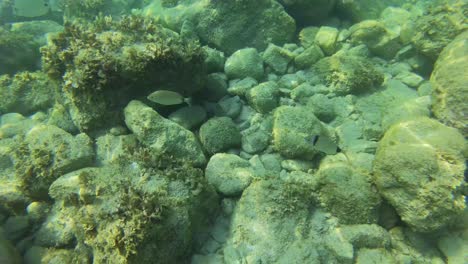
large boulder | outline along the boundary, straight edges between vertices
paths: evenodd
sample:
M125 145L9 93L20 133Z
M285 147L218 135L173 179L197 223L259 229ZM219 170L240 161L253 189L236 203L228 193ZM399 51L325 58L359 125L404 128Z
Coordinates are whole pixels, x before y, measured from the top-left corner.
M50 107L51 107L54 101L54 95L57 88L56 84L52 81L43 72L20 72L13 76L5 75L0 76L0 114L9 113L19 113L25 115L31 114L37 111L45 111Z
M130 102L124 110L125 122L130 130L135 134L140 143L152 150L151 155L160 159L167 159L197 166L205 165L206 161L202 148L195 135L191 132L178 124L163 117L150 107L138 101L135 100Z
M281 5L276 1L270 0L248 1L250 0L230 1L200 0L186 0L170 1L155 0L143 10L146 15L155 17L170 28L179 31L188 20L193 24L193 29L202 41L220 50L230 54L239 49L248 46L262 50L266 48L269 43L281 45L291 40L295 31L295 22L285 11Z
M49 44L41 49L44 70L51 77L61 83L61 99L70 114L71 118L80 131L92 132L106 126L114 126L121 121L121 109L132 99L138 96L148 95L158 89L172 90L188 96L194 93L203 87L206 74L204 65L205 53L195 41L184 39L177 33L161 26L152 19L136 15L126 16L116 21L109 19L86 22L79 20L66 24L63 31L50 39Z
M412 35L411 41L415 48L422 54L435 61L443 49L458 35L467 29L468 29L468 24L466 18L468 14L466 10L468 10L468 3L464 0L450 0L448 1L438 1L430 7L428 9L426 14L417 18L414 23L408 25L408 30Z
M448 225L466 209L464 194L460 191L464 182L465 158L462 153L466 150L466 142L462 135L455 129L447 127L432 119L422 117L411 121L401 122L391 127L385 134L379 145L374 163L375 182L380 193L396 210L403 221L416 231L429 232L440 229Z
M441 122L459 129L465 137L468 137L468 88L467 84L468 80L466 73L468 70L468 30L461 34L446 47L440 55L436 63L430 80L433 88L432 97L432 109L434 114Z

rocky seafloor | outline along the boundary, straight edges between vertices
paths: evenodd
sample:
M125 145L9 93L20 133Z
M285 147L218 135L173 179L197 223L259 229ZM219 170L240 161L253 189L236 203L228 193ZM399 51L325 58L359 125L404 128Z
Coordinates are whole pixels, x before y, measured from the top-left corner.
M49 0L1 0L0 9L0 264L127 263L259 264L264 263L390 263L468 263L467 159L468 113L468 3L463 0L404 1L400 0L178 0ZM184 99L179 103L159 104L147 96L157 91L170 91Z

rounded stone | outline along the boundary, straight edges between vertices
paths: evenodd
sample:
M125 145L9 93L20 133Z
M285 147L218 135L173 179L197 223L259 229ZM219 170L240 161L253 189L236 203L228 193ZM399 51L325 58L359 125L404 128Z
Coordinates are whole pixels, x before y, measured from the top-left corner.
M241 140L241 136L240 132L235 124L230 117L216 117L210 119L201 126L199 132L200 140L204 147L208 152L212 154L226 150L230 148L240 146Z
M247 77L252 77L258 80L262 79L264 74L263 62L262 58L259 54L255 48L246 48L237 51L232 54L226 61L224 68L224 70L227 75L229 79L241 79Z

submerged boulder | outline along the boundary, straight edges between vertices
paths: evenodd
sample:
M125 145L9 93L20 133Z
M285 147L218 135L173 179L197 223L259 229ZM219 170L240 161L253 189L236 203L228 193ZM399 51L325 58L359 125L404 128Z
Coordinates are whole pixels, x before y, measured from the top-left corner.
M468 71L468 31L464 31L444 49L436 62L434 71L431 76L431 84L433 88L432 97L432 110L434 114L441 122L459 129L465 137L468 137L468 85L468 78L466 74Z
M197 166L201 166L207 163L201 146L194 134L180 125L163 117L150 107L138 101L135 100L130 102L124 110L125 122L130 130L135 134L139 142L152 150L151 155L160 158L172 159L179 162L190 164Z
M396 210L403 221L416 231L429 232L438 230L446 226L465 210L466 206L464 196L461 189L464 183L465 159L463 153L466 149L466 142L462 135L455 129L446 126L434 120L425 117L421 117L417 119L396 124L386 132L378 147L373 169L377 187L380 193Z
M295 31L295 21L287 14L282 6L278 2L271 0L263 0L253 1L247 0L231 1L199 0L188 0L168 1L155 0L143 10L146 15L155 17L170 28L177 31L181 29L186 20L193 23L195 31L202 41L220 50L230 54L237 50L248 46L262 50L266 48L269 43L281 45L291 40Z

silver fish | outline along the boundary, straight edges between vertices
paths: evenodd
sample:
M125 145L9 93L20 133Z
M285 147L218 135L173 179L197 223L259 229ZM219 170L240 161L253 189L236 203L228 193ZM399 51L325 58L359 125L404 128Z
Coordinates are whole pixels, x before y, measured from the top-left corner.
M340 151L340 150L337 144L330 138L326 136L320 135L316 135L312 137L312 142L314 149L315 149L328 155L333 155Z
M29 17L29 18L42 16L47 14L50 10L49 2L46 0L15 0L13 6L13 11L15 16L25 17Z
M176 92L168 90L159 90L154 92L147 96L147 99L151 101L159 104L168 106L171 105L176 105L181 104L185 102L187 103L189 99L184 97L180 94Z

